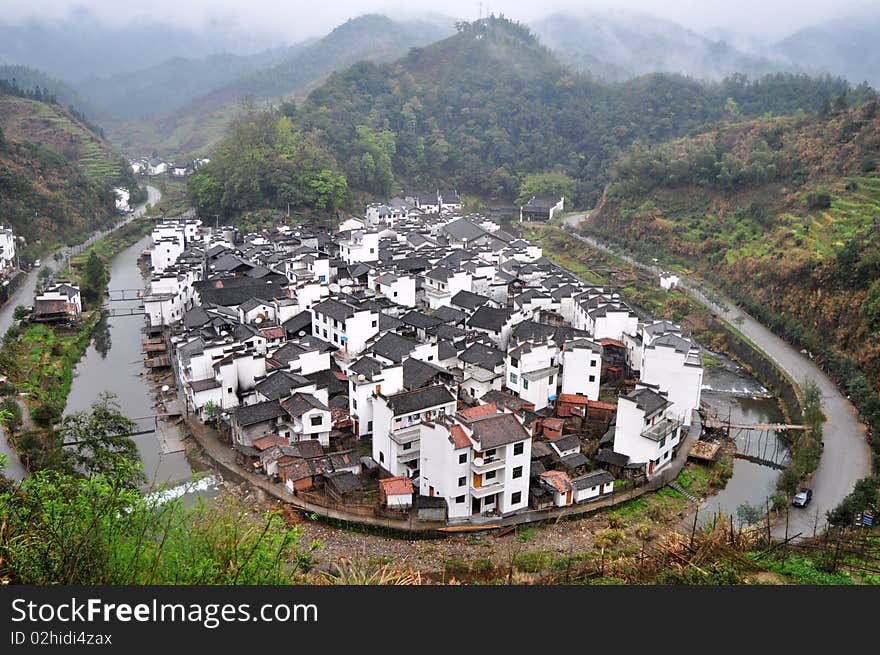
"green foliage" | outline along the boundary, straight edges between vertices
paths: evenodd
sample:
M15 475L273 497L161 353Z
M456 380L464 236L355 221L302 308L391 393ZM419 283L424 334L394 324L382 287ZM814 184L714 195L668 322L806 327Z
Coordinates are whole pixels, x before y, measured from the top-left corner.
M209 164L202 167L188 181L189 200L204 214L232 217L265 207L286 208L289 202L291 210L312 210L331 215L347 202L348 190L346 178L338 173L335 160L318 145L315 135L295 128L288 117L267 111L261 112L249 106L231 123L229 132ZM362 146L380 158L382 148L389 146L387 139L380 137L372 141L365 135L361 142ZM391 185L393 178L384 182Z
M576 189L576 181L562 171L552 171L527 175L519 186L519 195L516 200L516 204L524 204L533 196L552 196L558 198L564 196L566 201L566 206L574 200Z
M84 299L90 303L96 303L101 297L106 289L107 279L107 274L106 265L93 249L89 255L83 270L81 292Z
M19 305L15 307L13 314L13 319L17 321L27 318L31 314L24 305Z
M57 438L68 447L77 469L89 476L104 475L131 485L146 480L141 471L131 465L139 460L139 454L136 446L130 435L133 431L134 423L123 415L115 395L109 392L102 392L97 400L92 404L90 412L77 412L64 417L57 431ZM132 474L132 478L126 478L126 474Z
M41 585L54 584L282 584L294 582L302 564L308 560L308 552L299 552L300 529L287 529L278 514L267 514L258 520L235 506L212 508L203 503L187 510L178 499L159 505L150 496L145 497L126 483L135 473L120 468L118 477L103 475L84 478L55 471L41 471L22 482L21 487L0 493L0 514L8 518L0 528L0 577L8 583Z

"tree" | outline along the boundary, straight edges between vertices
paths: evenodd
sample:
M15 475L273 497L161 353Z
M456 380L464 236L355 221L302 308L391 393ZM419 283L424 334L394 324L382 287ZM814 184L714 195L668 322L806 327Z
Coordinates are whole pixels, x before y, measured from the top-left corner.
M216 402L209 400L203 405L202 410L206 422L211 421L217 428L217 420L221 412L221 408Z
M28 317L30 313L26 307L22 305L19 305L15 307L13 315L13 319L17 321L23 320Z
M85 299L91 302L96 302L103 292L106 285L106 266L101 258L92 250L86 262L83 273L83 283L82 294Z
M122 414L114 393L103 391L92 405L90 412L78 412L64 417L57 433L62 443L72 448L72 455L77 468L90 477L96 475L107 475L131 485L146 479L137 465L140 459L135 443L130 437L135 423ZM128 477L123 476L123 472L128 472Z
M526 176L520 186L516 203L520 205L525 204L533 196L552 196L556 197L565 196L567 204L573 201L576 185L576 181L565 173L561 171L550 171Z

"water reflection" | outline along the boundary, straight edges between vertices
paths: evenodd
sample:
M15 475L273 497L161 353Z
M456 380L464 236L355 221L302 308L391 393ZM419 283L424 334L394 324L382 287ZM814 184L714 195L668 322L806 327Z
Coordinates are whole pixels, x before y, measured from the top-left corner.
M102 313L101 318L94 329L93 338L93 342L95 349L102 359L106 359L108 353L112 346L112 338L108 323L108 318L106 313Z

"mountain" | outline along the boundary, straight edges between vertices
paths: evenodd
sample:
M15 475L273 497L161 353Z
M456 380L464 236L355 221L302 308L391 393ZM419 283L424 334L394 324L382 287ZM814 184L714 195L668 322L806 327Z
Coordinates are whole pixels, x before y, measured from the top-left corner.
M820 365L833 368L855 399L856 370L842 373L849 364L840 356L853 358L876 387L880 376L880 221L880 105L875 100L847 111L843 101L815 116L781 118L726 124L696 136L657 147L634 149L616 164L614 174L587 228L644 257L659 257L697 270L787 338L814 353Z
M350 191L384 197L398 193L400 185L452 187L467 193L516 197L521 184L532 174L553 173L541 178L574 190L569 196L580 206L591 206L600 194L616 157L636 141L657 143L698 130L725 117L812 112L852 91L844 80L779 74L750 81L740 75L720 83L704 83L677 75L652 74L621 83L606 83L568 70L524 26L498 16L472 23L459 23L455 36L411 51L390 65L362 62L334 74L312 91L301 105L286 104L262 119L252 110L242 120L253 128L235 127L217 149L218 156L190 180L193 199L204 213L231 216L263 207L305 206L301 180L272 163L274 156L283 161L289 149L304 149L325 154L313 168L344 179Z
M30 66L72 83L94 77L104 77L143 69L175 57L198 58L217 53L251 54L282 45L281 39L261 34L240 32L235 26L216 22L202 30L192 30L174 26L155 20L140 20L123 25L117 25L84 8L77 8L61 19L44 18L13 22L0 18L0 63Z
M801 62L809 69L844 76L855 85L865 81L876 88L880 86L880 42L877 37L880 32L880 11L875 9L861 14L838 18L825 23L800 30L777 43L774 49L790 61Z
M396 63L382 66L362 63L335 75L311 94L297 111L295 121L305 129L318 131L344 169L350 185L382 194L388 191L370 184L371 165L357 131L362 125L376 133L389 132L394 139L391 155L395 175L414 184L447 184L484 195L503 194L512 197L525 174L560 168L578 181L578 201L589 205L600 193L611 162L635 140L661 142L723 118L731 111L753 116L765 113L792 113L799 108L812 112L848 89L844 81L782 74L749 81L740 75L720 83L704 83L677 75L651 74L618 84L604 83L568 70L526 27L499 17L460 26L460 32L447 39L413 51Z
M42 93L52 96L60 103L68 107L73 107L92 118L97 117L103 111L90 101L82 97L78 91L64 81L50 76L42 71L25 66L13 65L0 65L0 80L4 80L24 91L34 91L39 87Z
M608 80L623 80L648 73L661 72L677 73L703 79L719 79L737 73L753 76L784 70L799 70L788 61L775 61L740 51L726 42L706 38L673 22L644 14L620 11L614 12L583 14L567 12L556 13L532 24L535 33L564 62L577 70Z
M109 224L114 214L115 198L112 188L118 185L137 190L137 185L125 161L113 152L108 143L64 107L2 82L0 86L0 212L4 225L10 225L16 234L24 236L29 242L40 239L53 241L84 233Z
M89 98L93 104L101 107L101 114L105 117L115 117L127 119L139 119L158 114L168 114L188 105L192 101L247 75L274 65L284 58L291 56L303 45L269 50L251 55L215 54L197 59L174 57L152 67L132 72L121 73L108 77L86 79L75 84L79 94Z
M187 105L173 112L162 112L142 122L108 122L108 132L114 142L126 152L137 154L157 150L167 156L203 154L219 141L228 122L240 109L241 103L247 98L272 101L293 96L299 98L333 71L343 69L358 61L390 61L406 53L410 47L424 44L451 34L453 27L436 21L396 21L381 15L364 15L346 22L322 38L289 48L275 65L242 76L190 101Z

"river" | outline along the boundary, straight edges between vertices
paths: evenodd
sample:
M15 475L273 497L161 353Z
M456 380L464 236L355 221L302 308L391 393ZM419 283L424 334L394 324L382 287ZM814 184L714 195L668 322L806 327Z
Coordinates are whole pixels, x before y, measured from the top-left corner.
M688 294L739 330L762 350L796 382L813 379L820 388L826 421L823 426L824 447L820 464L812 478L813 499L807 508L792 508L790 512L788 534L808 536L824 528L826 512L836 507L854 487L855 482L871 473L871 451L865 436L867 428L860 422L857 410L829 376L819 369L811 359L786 342L727 299L718 300L715 294L710 298L701 283L682 276L679 285ZM659 275L660 267L646 265L594 239L571 233L575 237L591 246L613 254ZM774 526L773 533L777 538L785 535L785 526L783 521ZM570 217L566 226L575 227L582 216Z
M57 252L63 256L57 263L53 256L48 256L42 264L55 272L66 257L78 254L102 237L140 217L144 214L148 205L155 205L161 197L161 192L153 186L146 185L147 199L123 220L108 229L96 232L87 240L79 245L61 248ZM13 314L16 306L21 305L29 306L33 304L39 269L33 269L22 279L16 289L0 309L0 335L5 334L13 322ZM0 454L4 454L8 457L9 465L4 474L11 479L22 480L27 475L27 471L8 442L4 431L0 427Z
M702 399L721 419L744 424L777 423L784 422L778 402L769 391L752 378L740 367L721 355L713 354L722 364L705 368ZM710 521L715 514L722 511L727 515L736 516L738 508L744 504L764 507L769 496L773 494L780 471L773 467L738 458L733 461L733 474L724 488L704 501L698 510L704 521ZM784 466L788 463L789 453L787 442L774 431L762 432L743 430L732 430L730 436L735 440L737 453L749 455Z

